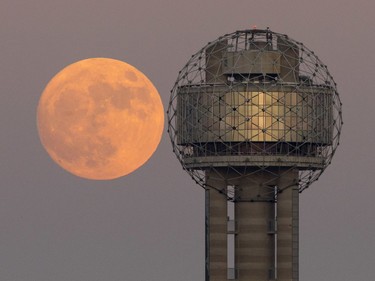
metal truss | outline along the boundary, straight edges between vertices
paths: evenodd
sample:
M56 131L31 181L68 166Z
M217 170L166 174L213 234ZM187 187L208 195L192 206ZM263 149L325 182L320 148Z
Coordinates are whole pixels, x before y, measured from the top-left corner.
M336 84L327 67L309 48L285 35L266 30L253 29L238 31L222 36L208 44L191 57L179 73L172 90L168 110L168 130L174 152L184 168L196 183L206 189L205 171L217 170L218 177L224 176L230 186L236 179L262 173L267 174L265 186L275 187L279 191L286 187L277 187L277 179L291 169L300 171L298 183L300 193L317 180L330 163L339 143L342 124L342 104L339 97ZM234 201L238 200L235 195L219 189L230 200Z

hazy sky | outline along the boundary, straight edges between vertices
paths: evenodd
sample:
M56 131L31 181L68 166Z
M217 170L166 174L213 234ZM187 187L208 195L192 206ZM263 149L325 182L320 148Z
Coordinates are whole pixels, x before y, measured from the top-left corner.
M0 135L0 281L193 281L204 280L204 193L183 171L173 153L166 130L158 150L147 164L129 176L112 181L89 181L69 174L54 163L41 146L36 129L36 109L40 95L48 81L62 68L75 61L91 57L108 57L126 61L144 72L158 89L167 109L170 91L179 71L191 56L207 43L226 33L257 26L286 34L313 50L327 66L336 81L343 105L344 123L341 144L330 166L318 181L301 194L300 217L300 280L307 281L323 280L334 281L372 280L374 275L375 231L374 178L375 156L374 152L375 126L373 121L375 98L373 87L375 74L375 2L371 0L317 0L313 1L281 0L246 1L242 0L156 0L152 1L94 0L54 1L50 0L1 0L0 5Z

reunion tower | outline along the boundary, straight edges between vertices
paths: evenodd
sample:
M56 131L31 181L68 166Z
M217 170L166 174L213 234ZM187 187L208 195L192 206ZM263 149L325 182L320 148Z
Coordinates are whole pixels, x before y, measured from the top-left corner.
M335 83L326 66L311 50L286 35L273 32L267 28L238 31L219 37L194 54L180 72L171 93L168 113L169 133L175 153L185 170L205 191L205 226L206 248L205 255L206 281L236 280L241 281L299 281L299 194L318 178L330 163L338 145L342 123L341 104Z

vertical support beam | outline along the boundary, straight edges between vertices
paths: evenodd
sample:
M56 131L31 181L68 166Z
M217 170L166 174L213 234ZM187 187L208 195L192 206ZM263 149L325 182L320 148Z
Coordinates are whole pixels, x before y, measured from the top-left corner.
M274 269L275 257L275 240L274 233L269 233L269 228L270 222L274 220L275 216L275 211L274 194L273 189L261 184L266 181L262 174L255 174L250 177L243 179L237 188L236 193L238 200L235 204L235 211L237 227L236 243L235 248L235 261L238 272L237 281L270 281L270 271Z
M227 50L228 44L227 40L222 40L224 41L219 41L215 43L215 44L211 46L206 48L206 68L205 72L206 78L206 83L226 83L227 79L225 75L223 75L223 62L224 56Z
M299 281L299 266L298 262L299 256L299 248L298 244L299 238L299 201L298 178L298 171L290 171L283 174L279 180L278 184L280 189L283 190L278 196L277 203L277 227L278 231L277 236L277 280L282 281Z
M227 281L227 200L225 192L226 192L226 182L216 174L212 172L207 172L206 175L206 250L206 281ZM217 190L223 190L224 193L221 193Z
M206 188L205 191L205 281L209 281L210 279L210 256L209 252L210 246L210 189Z
M293 43L288 40L278 36L277 41L278 49L282 54L280 63L281 69L280 78L285 82L290 82L297 83L299 79L299 49L297 45Z

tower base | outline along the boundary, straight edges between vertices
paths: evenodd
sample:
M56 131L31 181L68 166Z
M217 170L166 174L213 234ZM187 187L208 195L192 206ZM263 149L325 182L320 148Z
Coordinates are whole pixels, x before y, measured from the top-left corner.
M272 280L285 281L298 281L298 202L299 198L298 185L298 170L279 171L279 176L275 177L274 170L272 174L266 172L252 173L251 176L234 179L234 175L229 175L227 171L216 169L206 172L206 274L206 281L225 281L229 280L246 281L268 281ZM235 192L234 199L234 222L229 220L227 195L228 187L234 187ZM228 269L229 251L233 251L228 244L228 235L234 235L234 269Z

